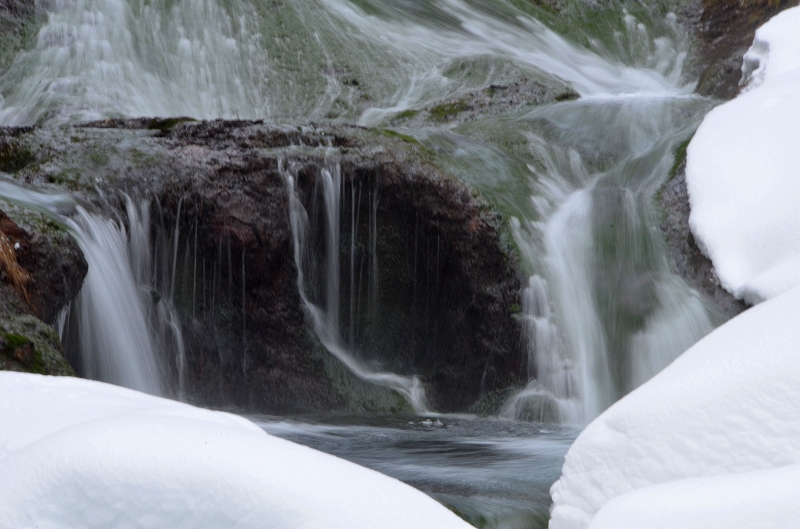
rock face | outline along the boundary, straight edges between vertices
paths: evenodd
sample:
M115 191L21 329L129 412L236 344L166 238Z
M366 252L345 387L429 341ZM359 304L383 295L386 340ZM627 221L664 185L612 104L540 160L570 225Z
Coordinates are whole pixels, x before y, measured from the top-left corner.
M132 120L95 123L82 128L34 129L17 137L18 147L37 154L17 174L17 178L46 188L68 189L100 208L123 211L122 193L152 202L152 238L158 267L174 268L173 301L182 318L187 358L186 384L189 397L203 404L233 406L264 412L331 410L392 410L406 406L397 395L359 380L320 345L299 292L289 200L299 200L309 218L302 286L311 303L328 307L331 296L325 265L331 227L326 215L323 173L340 174L337 237L339 341L373 370L421 376L432 408L444 411L465 410L486 393L527 381L527 353L521 330L513 316L521 285L515 257L503 241L500 219L474 191L434 166L425 147L395 133L350 127L278 127L250 122L182 123L178 120ZM39 163L37 145L46 145L47 163ZM287 183L291 176L296 193L293 199Z
M695 34L700 45L697 60L699 79L697 90L700 94L726 100L733 98L739 93L739 86L743 56L752 43L756 29L776 14L784 9L798 5L798 0L751 0L743 1L703 0L692 2L692 6Z
M412 128L436 126L445 123L454 124L466 122L488 114L498 114L526 107L577 99L581 96L570 87L553 82L545 83L525 78L503 85L493 85L470 92L459 97L446 100L428 108L418 111L414 110L401 112L392 117L389 121L391 125Z
M321 388L330 377L323 376L321 363L308 354L310 341L298 291L286 180L288 173L294 176L298 196L309 216L309 260L321 263L330 243L321 172L339 172L341 176L338 247L339 333L342 342L356 356L377 370L422 376L432 406L438 410L465 410L484 393L522 382L527 371L520 330L510 311L517 300L520 284L513 259L501 244L498 220L487 205L462 184L419 161L423 149L396 138L378 138L364 130L346 128L310 133L246 123L212 123L177 128L164 135L174 163L188 164L202 156L213 165L203 178L192 177L177 194L175 186L162 192L162 208L172 210L183 197L183 226L188 232L195 218L205 241L201 255L212 256L227 252L234 295L244 291L242 333L244 377L258 380L247 399L272 408L338 406L348 399L337 387ZM304 287L312 303L326 306L332 293L322 265L304 269ZM340 146L292 154L293 145L328 145ZM231 336L239 331L235 318L224 325ZM325 396L320 402L308 402L313 395Z
M61 342L50 324L54 323L60 311L77 295L87 270L87 264L74 239L59 226L41 215L9 205L3 206L6 212L0 211L0 338L0 369L24 371L56 375L74 375L74 371L64 358Z
M736 299L721 286L710 259L704 255L698 246L689 226L690 207L685 175L685 159L678 167L675 175L661 190L660 199L661 205L666 214L660 227L665 234L675 266L679 274L697 290L705 294L722 312L726 318L731 318L750 307L745 302Z

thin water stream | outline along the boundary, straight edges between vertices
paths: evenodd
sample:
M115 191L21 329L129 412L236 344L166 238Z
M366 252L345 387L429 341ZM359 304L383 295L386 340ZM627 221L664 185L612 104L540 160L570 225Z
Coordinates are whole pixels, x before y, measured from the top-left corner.
M505 403L502 420L467 417L394 417L294 420L270 418L259 421L267 431L339 455L411 483L449 505L479 527L537 527L546 525L549 486L558 476L562 458L577 431L614 402L659 371L722 320L673 270L658 226L657 191L668 180L678 145L688 139L714 102L692 94L694 86L683 70L692 42L672 11L673 1L610 1L599 7L580 0L565 0L560 15L522 0L284 0L273 2L238 0L56 0L47 4L48 16L34 47L19 54L0 78L0 125L61 124L118 116L167 116L264 118L275 123L344 122L396 130L428 147L437 162L481 191L504 216L528 277L519 318L529 337L529 384ZM161 383L120 378L114 372L152 371L152 362L140 353L164 347L180 352L180 329L167 298L158 310L147 299L150 288L169 293L169 274L148 259L146 207L128 204L127 223L77 215L71 221L84 249L94 266L81 299L82 321L104 321L112 336L88 330L89 342L78 347L92 359L101 351L117 350L137 367L99 368L93 376L158 393ZM292 199L291 216L299 289L323 345L361 378L400 391L420 412L425 411L424 390L416 376L371 371L359 360L339 316L339 262L334 253L311 255L303 240L309 221L298 199ZM516 83L554 94L571 86L581 97L542 104L523 99L459 118L460 107ZM339 248L341 192L333 166L324 177L329 248ZM302 274L312 260L327 264L325 293L312 300ZM143 300L139 314L123 315L115 322L103 303L119 297ZM118 329L140 321L158 327L156 344L139 343ZM123 277L112 286L128 290L113 296L100 281ZM436 107L454 109L455 119L437 117ZM182 371L179 354L170 370Z

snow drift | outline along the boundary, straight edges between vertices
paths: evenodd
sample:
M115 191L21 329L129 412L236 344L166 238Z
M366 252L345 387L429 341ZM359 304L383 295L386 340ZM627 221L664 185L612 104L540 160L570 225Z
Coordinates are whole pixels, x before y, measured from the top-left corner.
M759 305L733 319L698 342L661 373L608 409L580 435L566 456L562 478L551 489L554 502L550 529L658 529L662 528L703 529L785 528L797 526L800 515L800 330L800 173L800 35L800 7L783 12L759 29L742 71L748 84L744 94L712 111L700 126L688 149L687 178L692 210L690 223L698 241L711 258L725 287L738 296Z
M800 8L792 8L779 14L758 30L752 47L745 57L744 68L745 92L735 99L712 110L703 121L687 150L686 178L691 207L690 226L703 251L710 257L723 286L739 298L755 304L779 294L800 282L800 187L800 49Z
M379 528L402 527L465 528L470 526L428 496L394 479L337 458L266 434L253 423L234 415L206 410L94 381L0 372L0 527L76 528L123 528L217 529L221 527L254 528Z

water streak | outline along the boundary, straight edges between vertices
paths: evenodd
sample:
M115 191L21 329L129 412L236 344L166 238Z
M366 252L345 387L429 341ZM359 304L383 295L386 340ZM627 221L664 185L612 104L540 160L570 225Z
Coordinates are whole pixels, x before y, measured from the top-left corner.
M363 364L347 349L342 340L339 317L340 287L339 254L340 215L342 180L341 169L338 165L331 170L321 169L319 175L325 213L325 230L326 238L324 261L324 308L312 302L307 293L306 274L309 259L315 260L321 257L312 253L309 243L310 231L314 228L296 190L296 176L289 171L284 171L289 193L290 207L290 218L294 247L294 258L298 273L297 284L302 299L312 318L314 329L324 347L358 377L376 385L391 388L403 396L418 413L426 412L428 408L422 383L417 376L404 376L392 373L373 371ZM282 161L279 169L284 170Z

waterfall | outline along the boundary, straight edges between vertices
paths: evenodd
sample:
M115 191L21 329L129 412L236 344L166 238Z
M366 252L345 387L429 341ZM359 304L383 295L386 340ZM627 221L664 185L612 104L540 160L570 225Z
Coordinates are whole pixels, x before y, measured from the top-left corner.
M38 192L9 182L0 181L0 197L22 207L36 211L66 226L78 242L88 265L88 272L77 298L64 309L55 322L55 326L64 344L66 352L83 376L158 395L170 394L168 372L177 371L178 380L177 397L184 398L185 351L179 319L170 296L161 296L162 292L171 293L171 281L159 281L158 267L170 264L154 262L151 236L150 201L144 200L137 205L130 197L125 197L125 209L127 224L103 214L91 212L79 205L69 195Z
M34 48L20 53L0 79L0 125L57 124L117 116L187 115L198 118L238 117L290 122L345 122L377 127L396 126L399 113L421 111L504 88L523 81L552 95L569 84L582 98L538 106L522 100L462 122L432 122L423 130L402 130L423 145L434 161L478 188L508 219L528 277L519 318L530 336L530 383L506 404L503 415L584 424L656 372L720 322L698 294L674 274L658 228L657 191L668 178L677 145L689 138L713 102L695 95L683 69L689 39L676 16L633 0L606 3L620 8L616 13L593 2L568 2L561 21L527 2L444 0L401 2L385 0L285 0L276 3L206 0L54 0ZM356 321L366 302L373 315L380 309L377 249L377 192L350 188L349 201L369 201L369 210L350 211L349 271L342 225L347 197L339 168L330 166L317 175L322 214L310 218L301 201L295 175L285 169L299 291L323 345L360 378L397 390L419 410L426 409L420 379L381 372L360 359ZM112 248L120 263L97 263L114 274L131 275L124 297L142 305L120 319L145 325L124 347L146 352L142 367L165 362L176 375L179 396L185 394L186 360L173 301L180 233L175 229L167 248L149 241L147 208L128 206L126 224L83 212L75 217L73 227L82 245ZM355 232L368 225L369 267L356 263ZM224 281L222 244L211 270L213 314L217 281ZM194 308L198 272L195 259L190 293ZM228 248L228 292L233 292L232 258ZM109 312L83 316L97 326ZM324 244L310 245L311 232L324 234ZM242 320L242 344L247 364L247 329ZM354 295L365 279L369 295ZM146 247L160 247L157 260ZM95 303L106 296L98 285ZM150 385L165 390L165 380Z
M565 80L583 95L681 92L687 88L678 83L686 51L674 20L665 25L668 36L651 37L643 24L629 14L624 17L626 25L611 44L589 38L590 49L574 44L533 17L500 0L491 8L460 0L429 1L428 17L421 17L402 3L380 1L316 0L251 3L244 0L55 0L44 3L49 14L33 49L21 53L0 79L0 125L73 122L122 116L188 116L200 119L227 117L319 120L333 118L375 126L388 116L406 109L418 109L500 80L492 77L511 62L530 78ZM479 74L477 79L456 79L447 68L472 57L488 57L499 66L488 75Z
M75 359L83 376L159 395L173 394L180 399L185 399L185 351L179 318L172 304L170 289L158 284L150 237L150 203L144 200L138 205L126 196L127 227L122 222L78 208L74 217L66 220L87 260L89 269L80 293L68 308L61 334L67 355ZM172 391L170 375L174 371L177 376L177 388Z
M647 97L612 101L590 100L542 109L533 113L561 128L559 132L567 148L530 134L529 147L540 156L544 167L528 166L533 178L531 202L539 219L511 222L517 244L538 271L523 293L524 314L536 376L528 386L507 402L502 414L585 424L638 385L649 379L715 326L714 317L697 293L672 273L661 235L653 226L657 214L651 202L672 165L672 148L695 125L684 115L704 103L697 98ZM604 171L593 171L588 156L607 157L613 151L616 158ZM579 120L595 113L604 119L585 123ZM606 130L616 130L611 137Z
M296 189L296 176L284 169L282 160L279 166L286 180L289 196L291 229L293 238L295 264L298 272L297 285L302 300L312 319L314 330L325 348L347 367L355 375L365 381L394 390L404 397L418 414L428 411L424 389L418 376L404 376L392 373L373 371L356 358L344 343L339 317L340 291L340 254L341 204L343 183L340 166L321 169L318 174L324 207L325 225L321 227L325 234L325 248L323 256L315 254L309 246L310 230L320 227L313 226ZM306 271L312 261L323 261L323 287L324 306L311 300L307 291ZM371 240L376 240L377 219L370 218ZM377 290L371 295L373 307L377 307ZM377 278L371 278L369 283L377 288ZM373 213L377 206L376 191L373 200ZM371 253L373 260L377 258L374 247ZM350 297L351 311L355 300ZM372 268L377 271L377 262ZM355 229L355 224L350 228Z
M58 122L97 119L120 114L129 116L182 115L204 118L262 115L269 112L259 82L268 74L259 68L258 56L260 35L251 32L249 26L253 16L243 4L237 4L243 11L231 13L214 0L184 1L172 6L171 2L135 0L57 0L48 4L48 21L40 31L35 48L21 54L3 80L5 103L0 98L0 124L17 125L35 123L45 119Z
M89 269L82 288L67 317L68 321L74 319L77 330L75 345L80 355L81 372L85 377L108 382L161 396L164 387L156 348L143 295L134 275L132 264L139 256L130 251L126 230L112 220L89 214L79 207L76 218L68 221L89 264Z

